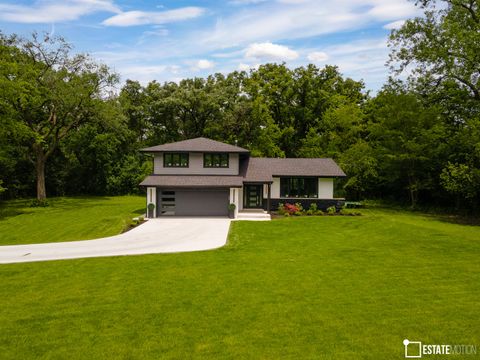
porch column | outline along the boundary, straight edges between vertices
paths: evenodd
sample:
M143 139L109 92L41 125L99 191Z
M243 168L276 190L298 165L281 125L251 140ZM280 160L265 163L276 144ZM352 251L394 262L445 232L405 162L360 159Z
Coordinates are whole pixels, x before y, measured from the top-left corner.
M267 186L267 211L270 215L271 211L271 183L268 183Z
M238 188L237 187L234 191L234 201L236 205L235 210L235 219L236 217L237 219L240 208L240 201L239 197L240 189Z
M153 203L155 206L152 213L154 219L156 217L157 211L157 204L156 197L157 199L156 192L156 187L147 187L147 219L149 216L148 205L149 203Z

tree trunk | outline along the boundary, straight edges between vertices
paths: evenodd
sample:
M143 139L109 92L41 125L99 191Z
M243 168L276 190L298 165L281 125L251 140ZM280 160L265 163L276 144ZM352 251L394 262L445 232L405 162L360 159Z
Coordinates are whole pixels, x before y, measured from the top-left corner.
M418 198L418 184L415 177L414 176L410 174L408 177L409 181L409 185L408 188L410 196L411 206L412 209L415 209L416 207L417 202Z
M47 158L43 150L40 145L34 145L35 157L35 169L36 173L37 191L37 200L42 201L46 199L45 175L45 166Z

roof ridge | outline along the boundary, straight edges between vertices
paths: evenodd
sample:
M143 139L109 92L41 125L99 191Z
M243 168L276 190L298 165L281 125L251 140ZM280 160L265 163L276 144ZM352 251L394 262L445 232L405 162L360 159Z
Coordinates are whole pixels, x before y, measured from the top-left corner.
M199 152L216 152L249 153L249 150L243 148L238 146L216 140L211 139L204 137L197 137L195 138L182 140L158 145L141 149L141 151L148 152L172 151Z

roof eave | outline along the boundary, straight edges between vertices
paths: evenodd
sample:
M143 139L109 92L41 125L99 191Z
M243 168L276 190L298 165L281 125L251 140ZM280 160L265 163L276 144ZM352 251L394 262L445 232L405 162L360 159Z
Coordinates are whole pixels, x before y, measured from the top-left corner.
M202 150L157 150L147 148L138 150L141 152L150 153L165 153L163 152L170 153L231 153L246 154L250 154L250 152L246 150L247 151L222 151Z

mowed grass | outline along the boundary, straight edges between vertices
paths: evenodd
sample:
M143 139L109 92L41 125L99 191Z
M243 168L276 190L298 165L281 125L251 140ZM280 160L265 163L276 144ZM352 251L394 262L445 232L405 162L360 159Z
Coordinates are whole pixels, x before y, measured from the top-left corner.
M145 198L140 196L121 196L119 197L85 197L53 198L49 199L49 207L40 207L34 208L30 207L31 200L17 200L0 203L0 245L7 245L84 240L120 234L126 227L132 217L145 213Z
M5 359L327 359L404 359L403 339L407 338L433 344L475 344L480 347L479 297L480 293L480 228L447 223L435 218L398 211L380 210L364 210L364 217L287 218L266 222L232 222L228 245L218 250L192 253L103 258L4 265L0 267L0 358ZM474 359L479 355L452 358Z

